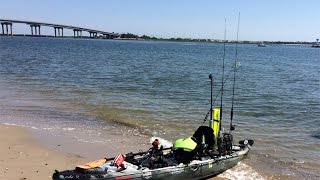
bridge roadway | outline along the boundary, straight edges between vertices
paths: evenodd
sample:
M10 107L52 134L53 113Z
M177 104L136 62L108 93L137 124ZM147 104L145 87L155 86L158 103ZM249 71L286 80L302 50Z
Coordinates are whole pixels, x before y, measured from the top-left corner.
M82 37L82 31L84 31L89 32L90 38L95 37L99 34L103 35L105 37L103 38L112 39L116 37L119 37L120 35L116 33L111 32L113 33L98 30L90 29L81 27L65 25L49 23L30 21L17 20L9 19L0 19L1 24L2 28L2 35L13 35L12 28L12 24L14 23L18 23L30 25L31 31L31 35L34 36L38 36L42 35L40 30L41 26L53 27L55 32L55 37L63 37L63 29L69 29L73 30L74 34L74 37ZM10 28L10 33L9 31Z

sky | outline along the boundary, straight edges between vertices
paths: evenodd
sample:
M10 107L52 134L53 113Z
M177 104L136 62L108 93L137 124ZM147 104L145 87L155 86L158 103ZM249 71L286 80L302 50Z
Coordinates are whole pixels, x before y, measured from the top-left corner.
M239 40L264 41L315 41L315 39L320 38L320 0L156 0L50 0L9 0L1 2L0 9L0 19L10 19L35 21L77 26L111 32L155 36L161 38L190 38L213 39L224 39L225 23L226 18L226 39L231 40L236 40L238 17L240 12L240 19ZM22 24L13 24L13 32L27 34L31 32L29 26ZM53 28L45 27L41 27L42 34L54 34ZM73 35L73 30L65 30L65 35Z

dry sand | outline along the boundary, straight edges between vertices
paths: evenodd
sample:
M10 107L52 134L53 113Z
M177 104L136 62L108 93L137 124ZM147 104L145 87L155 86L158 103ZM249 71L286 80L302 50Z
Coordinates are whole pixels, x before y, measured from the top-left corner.
M0 180L41 180L52 179L52 175L55 169L63 170L64 169L72 169L78 164L84 163L88 161L88 159L75 155L58 152L51 150L37 142L30 131L28 129L20 127L0 124Z

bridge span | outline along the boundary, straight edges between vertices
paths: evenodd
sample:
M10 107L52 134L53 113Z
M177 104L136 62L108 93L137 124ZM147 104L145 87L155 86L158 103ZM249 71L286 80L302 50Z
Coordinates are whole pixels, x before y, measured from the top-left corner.
M41 36L41 27L44 26L49 27L53 27L54 29L54 36L57 37L63 37L64 35L63 36L64 29L69 29L73 30L74 36L75 37L82 37L82 32L85 31L89 33L90 38L93 38L98 36L98 34L103 35L104 38L108 39L112 39L120 36L120 34L109 32L97 30L86 28L74 26L58 24L30 21L19 20L7 19L0 19L0 21L2 28L2 35L13 35L12 29L12 25L15 23L25 24L30 26L31 30L31 36Z

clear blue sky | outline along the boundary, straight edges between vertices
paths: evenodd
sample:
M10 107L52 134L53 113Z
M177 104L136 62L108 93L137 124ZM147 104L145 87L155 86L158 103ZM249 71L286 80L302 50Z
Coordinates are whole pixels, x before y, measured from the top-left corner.
M227 39L232 40L236 39L237 21L239 11L241 15L239 40L254 40L258 41L265 40L298 41L313 41L317 38L320 38L320 0L207 0L160 0L156 1L150 0L53 0L49 1L43 0L9 0L1 2L0 9L0 18L36 21L79 26L101 30L120 33L124 33L128 32L141 35L145 34L164 38L173 37L223 39L224 29L224 18L227 18ZM30 28L25 25L18 25L14 24L14 33L30 33ZM43 28L43 32L53 34L53 28L47 29ZM72 31L64 33L71 35Z

